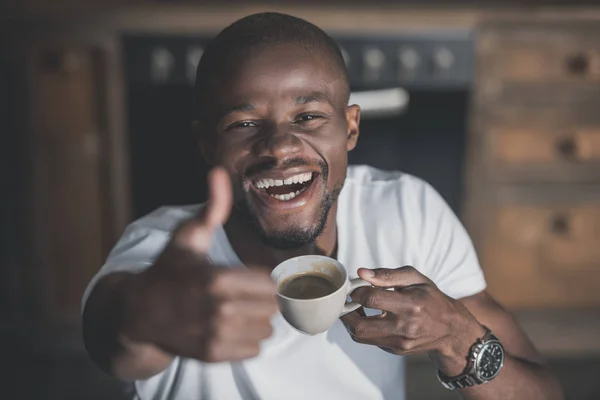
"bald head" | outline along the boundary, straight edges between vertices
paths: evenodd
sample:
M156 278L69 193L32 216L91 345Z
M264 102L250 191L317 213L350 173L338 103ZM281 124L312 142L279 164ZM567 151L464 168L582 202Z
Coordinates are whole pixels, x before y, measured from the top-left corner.
M319 57L324 58L328 66L342 80L341 90L345 93L340 93L341 97L347 102L349 95L349 87L347 71L341 52L334 40L318 27L302 19L280 13L261 13L248 16L233 23L218 34L208 45L198 65L195 88L195 108L196 116L202 118L213 111L211 102L215 99L215 92L224 85L230 77L238 73L243 66L244 60L262 51L269 50L275 51L279 49L291 46L296 46L312 53L319 52Z

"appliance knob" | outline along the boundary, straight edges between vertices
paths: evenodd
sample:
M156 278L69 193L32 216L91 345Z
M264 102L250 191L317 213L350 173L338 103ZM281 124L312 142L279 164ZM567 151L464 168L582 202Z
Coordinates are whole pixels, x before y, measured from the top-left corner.
M439 47L434 51L433 58L434 67L438 73L442 73L447 71L451 69L455 63L455 57L452 51L445 47Z
M398 52L399 76L404 77L411 76L415 75L417 71L421 64L421 57L415 49L408 47L402 49Z
M386 60L385 53L384 55L383 51L377 48L370 48L365 51L363 55L364 71L364 79L369 81L378 80L380 77L384 67Z
M151 57L150 73L152 81L156 84L165 83L168 81L174 69L175 65L175 61L174 57L170 51L163 47L160 47L153 50Z

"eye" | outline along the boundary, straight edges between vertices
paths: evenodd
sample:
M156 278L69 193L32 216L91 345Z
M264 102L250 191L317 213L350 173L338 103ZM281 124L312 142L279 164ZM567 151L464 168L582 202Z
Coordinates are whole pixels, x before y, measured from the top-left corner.
M322 115L314 114L303 114L298 116L294 122L294 123L299 124L309 122L320 119L324 118L323 117Z
M253 128L258 126L255 122L251 121L240 121L242 122L237 122L229 125L227 128L227 130L231 129L246 128Z

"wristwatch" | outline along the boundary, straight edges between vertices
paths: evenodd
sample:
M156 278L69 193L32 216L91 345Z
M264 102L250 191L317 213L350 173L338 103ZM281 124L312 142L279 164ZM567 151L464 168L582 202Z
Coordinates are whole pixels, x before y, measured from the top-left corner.
M457 376L449 377L439 370L437 374L439 382L447 389L452 390L459 388L464 388L489 382L497 376L502 368L504 363L504 348L497 338L485 325L486 333L483 337L478 339L470 348L468 363L463 373Z

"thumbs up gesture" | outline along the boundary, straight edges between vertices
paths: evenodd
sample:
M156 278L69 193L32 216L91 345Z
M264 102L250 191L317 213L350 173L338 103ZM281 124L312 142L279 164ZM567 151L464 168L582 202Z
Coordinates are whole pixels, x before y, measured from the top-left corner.
M172 239L152 267L141 273L126 296L123 329L123 334L131 341L153 344L168 354L199 359L206 362L236 361L258 355L260 341L271 335L270 317L276 312L275 285L264 270L212 265L206 256L211 244L211 238L216 227L224 223L228 217L232 206L232 187L227 171L216 167L209 175L209 202L199 215L183 223L174 233Z

